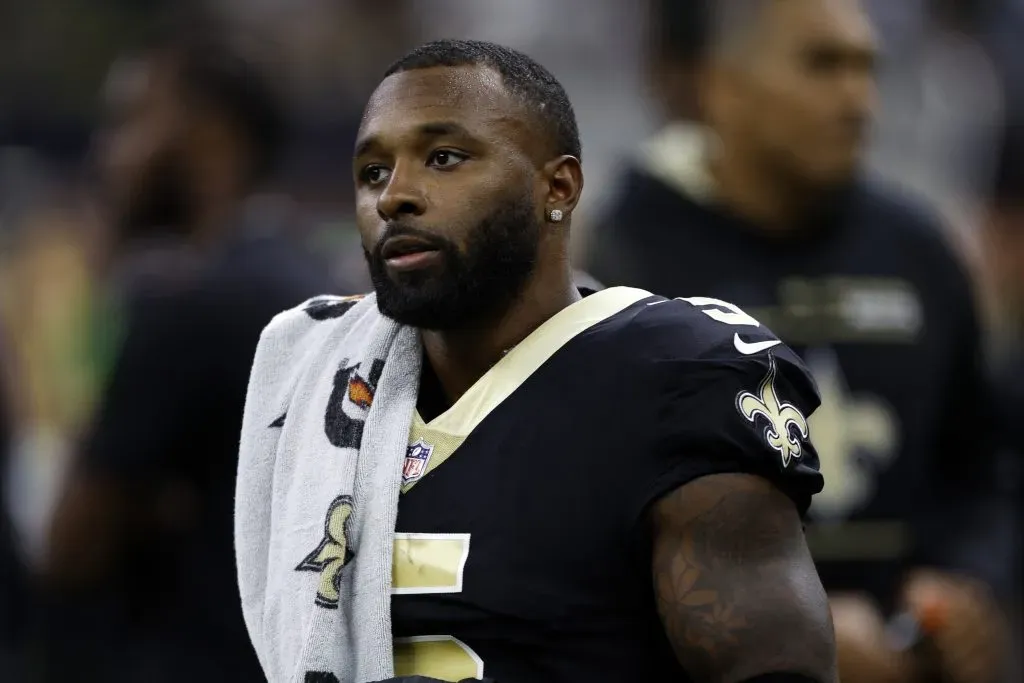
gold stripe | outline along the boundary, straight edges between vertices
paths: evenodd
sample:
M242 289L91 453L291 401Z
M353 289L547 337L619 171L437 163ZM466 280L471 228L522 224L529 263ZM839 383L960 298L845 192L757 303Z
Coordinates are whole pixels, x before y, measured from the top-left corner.
M613 287L593 294L567 307L545 322L507 354L486 373L447 411L428 423L424 422L418 412L414 414L409 443L412 444L421 439L433 449L422 476L402 487L403 493L409 490L424 476L445 462L480 423L553 355L576 336L652 294L646 291L627 287Z
M614 287L591 295L567 307L545 322L507 354L476 382L450 409L427 424L430 428L464 436L472 432L492 410L499 405L545 362L574 337L640 300L651 296L650 292L626 287Z
M462 589L463 573L469 552L470 534L442 534L396 533L394 540L392 594L459 593Z
M482 659L462 641L449 636L420 636L408 638L397 638L394 642L394 667L396 676L424 676L450 682L482 678L484 674L484 665Z

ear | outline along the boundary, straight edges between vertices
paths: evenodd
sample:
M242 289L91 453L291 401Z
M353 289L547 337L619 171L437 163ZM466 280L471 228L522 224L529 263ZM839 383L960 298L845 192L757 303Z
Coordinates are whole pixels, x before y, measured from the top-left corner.
M570 155L563 155L546 163L543 170L543 175L547 182L547 190L542 208L547 216L554 209L561 211L567 219L578 204L582 192L584 181L581 163L577 158Z

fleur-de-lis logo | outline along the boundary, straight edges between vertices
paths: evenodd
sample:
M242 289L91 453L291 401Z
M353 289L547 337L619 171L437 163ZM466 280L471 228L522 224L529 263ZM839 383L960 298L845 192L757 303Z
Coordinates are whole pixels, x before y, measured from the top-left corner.
M808 437L808 423L801 411L791 404L780 401L775 385L777 374L777 367L774 355L769 353L769 371L759 385L757 394L744 391L737 395L736 404L740 414L755 426L759 416L767 423L763 434L768 446L780 454L783 468L789 467L792 461L799 459L802 455L803 443Z
M311 553L296 567L296 571L311 571L320 573L321 577L316 598L316 604L329 609L336 608L339 602L341 571L354 555L348 545L348 522L353 510L352 496L344 495L335 499L331 504L326 514L324 536L317 548Z

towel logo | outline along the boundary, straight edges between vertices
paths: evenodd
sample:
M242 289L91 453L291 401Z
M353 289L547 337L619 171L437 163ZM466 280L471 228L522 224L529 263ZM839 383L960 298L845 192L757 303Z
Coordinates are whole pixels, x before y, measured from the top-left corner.
M339 448L360 448L366 415L371 407L377 386L384 367L384 360L375 359L372 363L369 372L365 379L358 374L359 364L349 366L349 359L344 359L334 378L334 386L327 404L325 419L325 434L332 445ZM354 417L345 409L347 408L360 417Z
M333 500L326 514L324 528L324 536L314 551L305 557L301 563L296 567L296 571L309 571L319 573L321 577L315 601L317 605L329 609L337 608L339 603L341 571L355 555L348 545L349 531L349 523L353 510L353 500L351 496L341 495Z
M736 398L736 406L741 415L752 424L756 424L759 417L767 423L764 430L763 437L768 446L780 454L783 468L788 468L793 461L801 458L803 450L803 441L808 438L808 423L802 412L792 404L784 402L779 399L775 385L777 370L776 360L773 354L769 354L769 368L765 377L761 380L757 394L745 391L738 394Z
M305 305L303 310L314 320L323 321L341 317L365 296L361 294L349 296L325 296L312 299Z
M420 439L408 447L406 456L404 462L402 476L402 484L407 485L421 478L425 472L434 447Z

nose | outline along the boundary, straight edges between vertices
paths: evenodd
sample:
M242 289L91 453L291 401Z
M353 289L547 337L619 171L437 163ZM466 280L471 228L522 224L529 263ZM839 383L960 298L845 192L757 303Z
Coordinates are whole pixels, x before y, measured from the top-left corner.
M842 100L848 110L860 117L869 118L876 108L877 86L874 72L869 65L857 63L845 71L841 83L841 92Z
M426 200L421 179L417 179L415 171L399 164L393 170L385 188L378 197L377 210L381 218L386 221L398 219L407 216L419 216L423 214L426 208Z
M874 79L869 76L862 76L849 77L845 84L844 95L848 106L860 116L869 117L875 108L877 94Z

